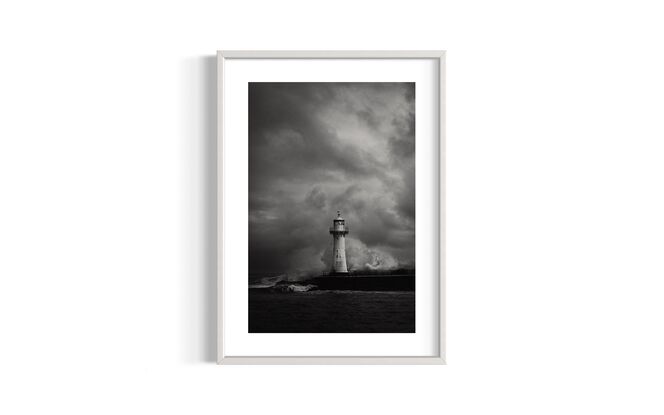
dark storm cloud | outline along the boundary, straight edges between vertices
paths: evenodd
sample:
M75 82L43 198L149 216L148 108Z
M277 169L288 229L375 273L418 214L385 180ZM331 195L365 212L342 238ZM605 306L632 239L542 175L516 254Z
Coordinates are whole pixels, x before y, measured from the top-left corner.
M249 83L249 274L265 274L288 273L294 275L327 270L330 264L331 237L327 231L337 210L341 210L351 230L347 240L348 261L353 268L393 268L399 266L413 266L415 258L415 213L414 209L415 167L415 85L411 83Z

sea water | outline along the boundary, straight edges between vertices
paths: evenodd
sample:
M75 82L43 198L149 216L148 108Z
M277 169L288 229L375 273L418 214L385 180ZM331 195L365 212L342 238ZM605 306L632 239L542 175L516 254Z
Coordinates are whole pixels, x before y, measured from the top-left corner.
M411 291L363 291L321 290L286 292L279 292L266 288L257 288L249 288L249 333L407 333L415 333L415 293Z

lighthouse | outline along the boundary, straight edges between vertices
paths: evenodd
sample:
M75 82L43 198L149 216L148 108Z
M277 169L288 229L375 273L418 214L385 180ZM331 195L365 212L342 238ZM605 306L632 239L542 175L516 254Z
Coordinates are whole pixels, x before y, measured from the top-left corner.
M345 235L349 233L349 231L345 224L345 220L341 216L339 211L337 211L337 216L333 221L333 226L329 229L329 233L333 235L333 257L332 274L338 275L339 274L348 274L348 270L346 261L345 242Z

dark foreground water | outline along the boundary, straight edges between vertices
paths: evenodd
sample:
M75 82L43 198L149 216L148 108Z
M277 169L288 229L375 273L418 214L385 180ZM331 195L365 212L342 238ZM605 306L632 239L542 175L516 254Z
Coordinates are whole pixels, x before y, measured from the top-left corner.
M249 289L249 333L323 333L327 332L378 333L415 333L415 293L411 291L378 292L374 291L338 291L326 290L302 292L276 292L266 289Z

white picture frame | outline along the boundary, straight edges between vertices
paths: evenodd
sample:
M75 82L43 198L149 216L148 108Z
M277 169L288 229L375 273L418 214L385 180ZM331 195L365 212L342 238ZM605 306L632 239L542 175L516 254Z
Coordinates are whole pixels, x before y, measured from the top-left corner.
M218 192L217 267L218 271L217 288L217 364L401 364L446 364L445 355L445 317L445 195L445 51L217 51L217 115L218 119L217 140L217 180ZM437 176L430 179L437 181L438 195L433 199L438 201L438 224L437 235L438 245L437 310L431 310L437 314L438 327L436 353L430 356L386 356L382 355L370 356L327 355L323 356L279 356L229 355L225 347L226 314L224 297L227 284L224 273L225 260L230 260L226 254L224 202L228 195L224 185L224 177L231 173L226 170L225 157L234 157L226 152L225 119L227 107L234 105L224 94L226 90L225 81L225 67L228 62L235 59L253 59L270 60L275 59L304 60L352 59L373 60L409 60L418 59L433 60L438 64L437 76L438 91L434 91L438 97L438 141Z

